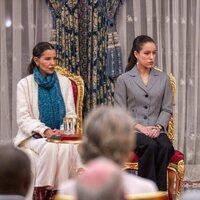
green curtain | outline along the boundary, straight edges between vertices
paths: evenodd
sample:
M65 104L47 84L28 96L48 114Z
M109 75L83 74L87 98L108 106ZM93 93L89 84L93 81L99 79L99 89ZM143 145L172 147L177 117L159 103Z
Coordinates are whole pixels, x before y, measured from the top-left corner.
M49 4L51 9L53 20L52 41L56 46L58 57L58 64L69 69L74 73L82 76L84 80L85 84L84 109L84 114L85 114L98 105L109 105L113 104L113 98L114 86L109 71L114 71L109 69L110 67L107 58L113 57L108 50L108 33L115 31L115 14L120 4L121 0L77 0L73 1L65 0L49 0ZM120 64L116 64L115 68L121 68ZM120 62L120 53L117 58ZM110 63L117 61L115 59ZM111 56L107 56L109 52Z

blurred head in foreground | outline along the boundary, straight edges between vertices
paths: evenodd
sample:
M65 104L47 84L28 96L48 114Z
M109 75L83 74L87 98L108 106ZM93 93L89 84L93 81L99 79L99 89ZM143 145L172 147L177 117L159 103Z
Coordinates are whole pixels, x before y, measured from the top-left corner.
M3 195L18 195L25 196L28 190L30 185L31 175L30 161L27 155L22 151L12 145L0 145L0 194Z
M123 165L130 157L131 150L133 149L135 141L135 135L133 125L134 127L134 121L130 114L126 111L121 108L110 107L104 106L106 107L99 107L93 110L87 117L84 122L84 128L83 141L80 146L80 151L81 157L83 162L86 163L91 160L100 156L106 157L106 158L110 159L120 165Z
M110 160L103 158L97 158L87 164L86 167L85 171L77 180L77 200L121 200L123 197L122 189L121 176L121 168L116 164Z

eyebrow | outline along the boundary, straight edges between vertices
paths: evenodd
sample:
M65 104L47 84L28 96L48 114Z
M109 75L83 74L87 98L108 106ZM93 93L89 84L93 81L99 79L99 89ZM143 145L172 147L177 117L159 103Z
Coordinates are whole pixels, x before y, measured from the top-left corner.
M158 51L156 50L153 51L149 50L144 50L144 53L152 52L156 53Z

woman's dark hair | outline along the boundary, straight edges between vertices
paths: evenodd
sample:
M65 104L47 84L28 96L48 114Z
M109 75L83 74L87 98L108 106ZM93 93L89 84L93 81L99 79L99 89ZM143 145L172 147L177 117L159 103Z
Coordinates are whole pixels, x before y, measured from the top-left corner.
M33 73L33 70L36 65L36 64L33 59L33 57L37 57L39 58L41 57L43 52L47 50L51 50L56 48L51 44L47 42L40 42L38 43L37 43L33 49L32 54L32 58L30 63L28 67L28 73L31 74Z
M150 37L146 35L141 35L139 36L138 36L134 39L131 51L129 55L128 62L128 63L125 70L126 72L131 70L136 64L137 63L137 59L134 54L134 51L140 52L144 44L148 42L151 42L155 44L155 41Z

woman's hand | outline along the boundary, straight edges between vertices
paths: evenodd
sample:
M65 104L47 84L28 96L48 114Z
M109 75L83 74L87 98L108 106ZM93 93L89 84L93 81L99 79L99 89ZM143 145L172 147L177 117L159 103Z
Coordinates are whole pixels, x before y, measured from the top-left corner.
M59 136L63 131L62 130L54 129L46 129L44 133L45 138L51 138L51 137L56 135Z
M136 124L135 127L135 129L144 134L148 136L149 136L151 129L150 127L141 125L142 124Z
M159 136L160 134L160 129L156 126L144 126L140 124L136 124L135 126L136 130L137 130L142 133L152 138L155 138Z
M156 126L151 126L151 130L149 136L149 137L154 138L158 137L160 134L160 128Z

